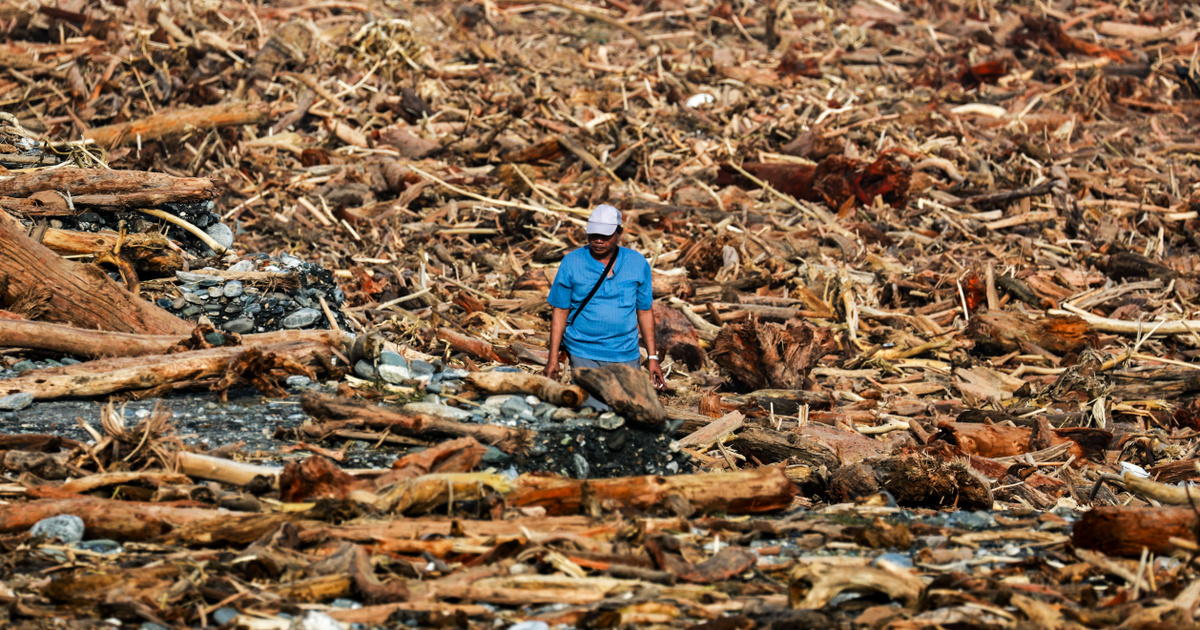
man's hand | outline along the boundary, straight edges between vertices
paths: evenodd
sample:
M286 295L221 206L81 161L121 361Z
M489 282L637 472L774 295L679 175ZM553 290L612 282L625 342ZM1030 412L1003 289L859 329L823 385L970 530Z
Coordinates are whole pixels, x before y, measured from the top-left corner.
M656 389L661 390L665 390L667 386L665 378L661 370L658 359L650 359L648 362L648 368L653 382Z
M555 360L548 362L542 372L543 376L551 379L557 381L560 371L560 365L556 358Z

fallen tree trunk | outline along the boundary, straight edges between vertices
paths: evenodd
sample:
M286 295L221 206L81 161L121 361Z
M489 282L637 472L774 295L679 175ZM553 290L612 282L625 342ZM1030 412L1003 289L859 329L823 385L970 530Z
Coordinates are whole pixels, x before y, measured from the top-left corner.
M1091 326L1078 316L1058 317L1046 317L1035 321L1022 315L1006 311L993 311L973 315L964 332L982 351L1004 353L1019 349L1026 350L1033 346L1061 355L1082 350L1095 335Z
M142 541L154 539L170 530L173 526L187 522L208 521L228 518L228 513L206 508L179 507L156 504L92 498L88 497L37 501L16 505L10 505L0 512L0 533L8 534L26 531L40 520L54 516L68 514L77 516L83 520L90 538L107 538L119 541Z
M130 357L166 354L174 347L187 341L190 336L180 335L148 335L97 331L44 322L0 319L0 348L19 348L57 352L76 357L98 358L103 357ZM338 349L345 334L334 331L322 330L285 330L241 336L241 347L305 341L317 343Z
M660 426L666 421L667 415L659 400L647 373L622 364L613 364L600 368L576 368L572 370L575 380L585 389L598 399L604 402L629 421L652 427Z
M1167 555L1179 549L1169 539L1176 538L1194 541L1198 517L1193 507L1145 507L1099 506L1084 513L1073 527L1072 542L1077 547L1099 551L1109 556L1139 557L1144 549L1158 555Z
M506 502L513 507L544 507L550 515L576 514L582 510L586 497L595 499L602 505L609 501L622 507L645 510L658 506L670 495L679 495L700 513L723 511L732 514L772 512L788 507L798 490L779 467L763 467L746 471L669 476L648 476L590 480L579 480L547 475L526 474L516 479L517 488L506 496Z
M746 427L737 434L731 445L743 455L756 457L760 463L793 462L805 464L815 468L825 467L831 471L839 467L839 457L832 450L797 433L787 433L755 427Z
M192 328L191 324L141 299L110 279L102 270L93 265L83 265L62 259L47 248L28 237L19 222L0 212L0 277L7 277L7 284L0 288L0 297L6 305L21 300L34 300L44 304L44 319L69 324L83 328L152 334L187 334Z
M302 397L302 408L315 418L328 421L322 424L306 426L302 430L310 437L321 438L336 430L351 428L389 429L397 433L412 436L422 436L432 434L442 434L460 437L473 437L481 443L494 446L508 453L522 452L531 442L530 431L495 425L478 425L458 422L429 414L403 411L382 407L363 401L359 401L309 392Z
M556 405L577 408L586 400L587 393L577 385L565 385L540 375L526 373L492 371L471 373L466 380L477 389L494 394L532 394L545 401Z
M449 344L455 351L462 352L477 360L508 364L514 363L500 356L495 346L485 341L458 333L448 328L439 328L437 332L437 338Z
M94 128L84 133L84 138L95 141L99 146L107 148L123 145L138 144L198 131L234 126L261 124L267 120L269 111L265 103L229 102L211 106L193 109L168 109L139 120Z
M36 401L72 397L90 397L110 394L118 391L147 389L175 382L220 376L248 349L236 346L207 349L162 356L104 359L68 366L26 372L20 377L0 382L0 396L23 392L32 393ZM297 341L256 347L266 353L304 365L323 365L316 355L329 351L325 345L306 341Z

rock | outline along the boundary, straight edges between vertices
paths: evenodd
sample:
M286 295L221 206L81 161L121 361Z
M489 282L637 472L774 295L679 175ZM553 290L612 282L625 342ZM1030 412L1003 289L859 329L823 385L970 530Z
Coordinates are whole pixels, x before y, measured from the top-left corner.
M253 320L246 318L237 318L229 321L222 325L222 328L228 332L240 334L247 334L254 330L255 326L255 322Z
M443 394L443 389L440 383L435 382L431 382L425 385L426 391L433 394Z
M439 374L443 380L459 380L464 379L468 376L469 372L465 370L451 368L453 369L446 369Z
M376 369L380 377L388 383L398 384L413 377L407 367L390 364L380 363Z
M237 610L231 607L226 606L218 609L212 613L212 618L216 625L223 626L231 622L238 617L239 613Z
M205 341L211 345L216 346L222 346L225 342L225 336L217 332L209 332L204 335Z
M509 626L508 630L550 630L549 624L543 621L523 621Z
M65 366L72 365L76 365L82 362L78 360L70 357L64 357L60 362Z
M424 413L458 421L467 421L471 419L472 413L465 410L440 404L433 404L425 402L406 403L403 407L404 410L417 413Z
M241 273L254 271L254 265L252 261L248 260L242 260L229 267L227 271Z
M436 368L431 363L418 359L411 362L410 361L409 368L414 376L427 375L432 375L436 373Z
M586 458L585 458L579 453L574 453L572 459L577 479L587 479L590 471L590 466Z
M308 387L312 384L312 380L308 377L303 375L290 375L285 381L286 385L291 388L296 389L304 388Z
M295 622L290 626L290 630L343 630L344 626L338 621L325 612L314 610L310 610L300 619Z
M123 546L116 541L109 539L93 539L95 540L84 541L74 544L76 548L94 553L105 555L116 555L124 552Z
M56 540L68 545L80 542L83 538L85 530L85 524L81 518L74 515L65 514L43 519L34 524L30 531L31 536L49 541Z
M558 408L551 414L551 420L555 422L563 422L575 419L578 414L567 408Z
M625 420L623 417L611 412L604 412L595 421L597 427L610 431L615 430L625 425Z
M242 283L236 280L233 280L226 283L222 289L223 295L229 298L234 298L240 296L244 293L244 289Z
M368 380L375 380L379 377L375 367L365 360L360 360L355 364L354 369L355 374L361 378Z
M33 394L29 392L20 392L0 398L0 411L19 411L26 408L33 402L34 398Z
M223 294L223 290L219 287L214 286L207 289L207 295L211 298L220 298Z
M27 371L37 369L37 366L32 361L26 360L22 360L13 365L12 369L19 374Z
M385 350L379 353L379 364L400 367L408 369L408 363L403 356L396 352L388 350Z
M497 466L508 462L511 458L511 456L497 448L492 446L489 446L481 458L481 463L486 466Z
M232 229L221 223L214 223L206 228L205 231L212 239L226 249L232 247L234 239L234 235Z
M301 328L311 325L324 315L320 311L310 308L303 308L290 314L282 320L283 327L293 329Z

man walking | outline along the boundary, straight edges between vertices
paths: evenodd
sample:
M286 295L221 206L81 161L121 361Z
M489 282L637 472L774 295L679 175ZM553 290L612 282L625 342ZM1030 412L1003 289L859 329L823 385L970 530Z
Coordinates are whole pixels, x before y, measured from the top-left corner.
M655 387L663 390L666 385L655 350L650 266L644 255L618 245L623 232L621 211L611 205L601 204L593 210L587 224L587 245L567 254L562 261L547 300L553 308L549 360L543 372L545 376L556 380L559 372L559 354L564 343L573 367L598 367L613 363L622 363L638 369L640 354L638 348L639 331L648 352L648 368Z

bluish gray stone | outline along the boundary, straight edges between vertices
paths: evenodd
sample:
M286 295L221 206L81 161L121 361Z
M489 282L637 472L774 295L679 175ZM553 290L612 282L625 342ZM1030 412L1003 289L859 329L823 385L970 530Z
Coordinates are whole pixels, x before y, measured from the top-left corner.
M887 562L904 569L908 569L913 568L914 564L912 560L908 555L894 552L890 552L882 554L874 559L871 563L876 565L882 562Z
M231 622L238 617L239 613L236 609L226 606L227 607L222 607L213 612L212 617L213 620L216 625L221 626Z
M242 260L229 267L227 271L241 273L253 271L254 269L254 263L249 260Z
M524 399L518 396L514 396L500 405L500 410L507 415L524 418L532 418L533 414L533 409Z
M410 362L409 367L414 376L427 375L432 375L436 372L436 368L431 363L418 359Z
M441 383L431 382L427 384L426 383L425 388L428 393L439 394L443 394L443 389Z
M116 555L124 552L123 546L116 541L108 539L93 539L95 540L82 541L74 545L76 548L94 553L106 555Z
M204 310L200 307L195 305L191 305L182 311L182 315L185 317L194 317L200 314Z
M70 357L65 357L60 361L64 366L69 365L76 365L82 362L78 360Z
M286 266L290 268L298 267L303 264L302 260L296 257L287 254L283 254L279 256L279 261Z
M407 362L402 355L390 350L383 350L379 356L379 363L382 365L387 365L408 368Z
M80 542L83 538L85 527L84 521L78 516L66 514L43 519L34 524L29 533L34 537L49 541L56 540L68 545Z
M60 362L53 359L46 359L44 362L47 367L63 367L63 363Z
M285 317L282 321L282 325L286 328L294 329L306 327L312 324L322 317L322 313L316 309L308 308L302 308Z
M579 453L574 453L572 459L577 479L587 479L590 472L590 463Z
M180 281L198 285L202 287L207 287L214 286L221 283L222 279L220 277L191 272L177 271L176 276Z
M156 304L161 308L169 308L173 305L173 300L165 297L161 297L156 300Z
M368 362L364 360L359 360L354 367L354 372L359 377L368 380L376 380L378 376L376 369Z
M468 420L472 417L472 413L466 410L446 405L421 402L406 403L402 409L410 412L423 413L434 415L440 417L458 421L464 421Z
M205 341L211 345L216 346L224 345L225 341L225 336L218 332L209 332L204 335Z
M211 298L220 298L223 294L223 290L218 287L214 286L207 289L207 295Z
M338 598L329 603L332 608L353 609L357 609L362 608L363 605L359 602L346 598Z
M314 610L308 610L298 622L291 626L296 630L343 630L343 625L338 621L325 612Z
M253 320L246 318L237 318L229 321L222 325L222 328L228 332L240 334L246 334L254 330L255 326L255 322Z
M205 231L212 239L226 249L232 247L234 236L232 229L221 223L214 223L206 228Z
M549 624L543 621L523 621L509 626L508 630L549 630L550 628Z
M511 456L503 451L493 446L489 446L481 458L481 463L487 466L492 466L501 465L511 459Z
M241 282L236 280L231 280L225 284L222 290L224 296L231 298L237 297L243 294L244 290Z
M37 366L32 361L26 360L22 360L13 365L12 370L19 374L27 371L37 369Z
M31 392L20 392L0 398L0 411L19 411L29 406L35 398Z
M445 370L439 374L442 380L458 380L466 378L470 372L462 369L450 368Z
M388 383L397 384L412 378L412 375L406 367L396 365L380 363L376 368L380 377Z
M291 375L285 380L286 386L297 389L307 387L311 385L312 381L309 377L302 375Z
M170 628L154 622L147 621L142 623L139 627L139 630L170 630Z

